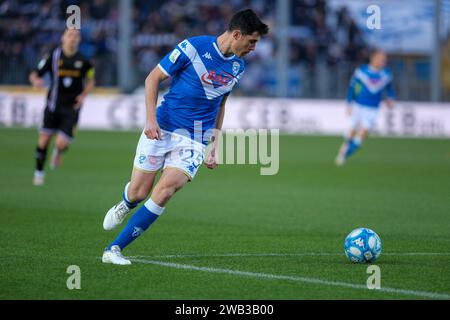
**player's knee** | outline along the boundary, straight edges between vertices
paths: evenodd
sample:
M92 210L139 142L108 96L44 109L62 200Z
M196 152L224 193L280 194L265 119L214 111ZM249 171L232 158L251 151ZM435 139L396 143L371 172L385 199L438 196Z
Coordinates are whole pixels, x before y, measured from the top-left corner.
M141 186L135 187L130 186L127 191L127 196L129 200L133 202L136 201L141 201L147 198L148 194L149 194L149 190L147 190L147 188Z
M156 195L154 195L161 203L165 203L170 200L171 197L176 193L177 189L175 186L165 186L161 188L160 188L157 190L155 190Z

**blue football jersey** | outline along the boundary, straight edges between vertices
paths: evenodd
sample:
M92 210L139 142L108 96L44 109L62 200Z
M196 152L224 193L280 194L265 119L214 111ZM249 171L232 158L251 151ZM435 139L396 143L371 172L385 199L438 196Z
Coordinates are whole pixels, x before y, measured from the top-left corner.
M171 132L182 129L189 132L191 139L204 143L208 143L209 135L205 136L205 131L214 128L215 123L219 108L224 96L229 94L244 72L244 61L234 55L226 57L220 51L217 42L217 36L199 36L186 39L180 43L159 62L159 68L168 76L172 77L171 85L161 104L157 109L157 120L160 128Z
M347 97L347 102L351 104L352 100L361 105L374 108L378 108L382 99L384 98L384 93L388 97L394 99L394 93L392 83L392 74L389 69L385 68L377 71L373 69L368 65L363 65L356 69L350 82Z

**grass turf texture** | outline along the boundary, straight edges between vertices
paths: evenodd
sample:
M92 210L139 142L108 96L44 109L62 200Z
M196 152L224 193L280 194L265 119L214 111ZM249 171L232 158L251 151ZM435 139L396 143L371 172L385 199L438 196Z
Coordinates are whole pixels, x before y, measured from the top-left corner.
M430 140L371 138L345 167L335 168L333 160L342 139L336 137L280 136L280 172L274 176L260 176L258 165L223 165L212 172L203 166L194 180L173 198L162 217L142 236L125 250L125 256L138 256L142 259L172 262L197 266L344 282L366 286L366 265L352 265L343 254L344 237L354 228L362 226L372 228L381 236L384 253L376 263L381 269L381 287L450 294L450 150L448 140ZM137 262L127 267L102 264L100 259L103 249L121 230L107 232L102 229L103 214L120 198L124 184L128 181L139 133L80 131L61 168L55 171L47 170L46 185L38 188L31 185L34 151L37 135L35 130L15 129L0 129L1 152L0 181L0 299L411 299L428 298L419 296L278 279L270 279L174 268ZM66 267L77 264L81 269L81 290L68 290ZM307 254L279 256L213 256L232 253L276 254ZM441 255L395 255L408 252L445 253ZM181 257L158 257L172 254L205 256ZM308 255L308 253L330 253L330 255Z

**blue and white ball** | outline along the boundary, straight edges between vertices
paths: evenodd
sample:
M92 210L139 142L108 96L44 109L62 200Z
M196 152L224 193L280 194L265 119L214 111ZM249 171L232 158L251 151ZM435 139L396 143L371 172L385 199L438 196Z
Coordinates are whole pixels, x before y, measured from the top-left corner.
M373 230L366 228L359 228L354 230L346 237L344 247L346 255L352 262L357 263L371 263L375 261L381 254L382 247L380 238Z

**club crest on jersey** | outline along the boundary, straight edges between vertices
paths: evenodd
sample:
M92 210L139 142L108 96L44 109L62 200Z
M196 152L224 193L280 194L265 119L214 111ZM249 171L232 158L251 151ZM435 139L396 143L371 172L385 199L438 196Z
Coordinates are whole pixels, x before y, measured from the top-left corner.
M215 88L223 86L229 86L233 84L233 80L234 80L233 76L229 74L220 74L215 71L209 70L209 72L203 74L201 77L202 82L206 83L207 84L215 86L213 87Z
M232 68L233 75L236 76L239 71L240 67L240 64L238 62L234 62Z
M74 65L75 68L80 69L82 68L83 62L79 60L75 62Z

